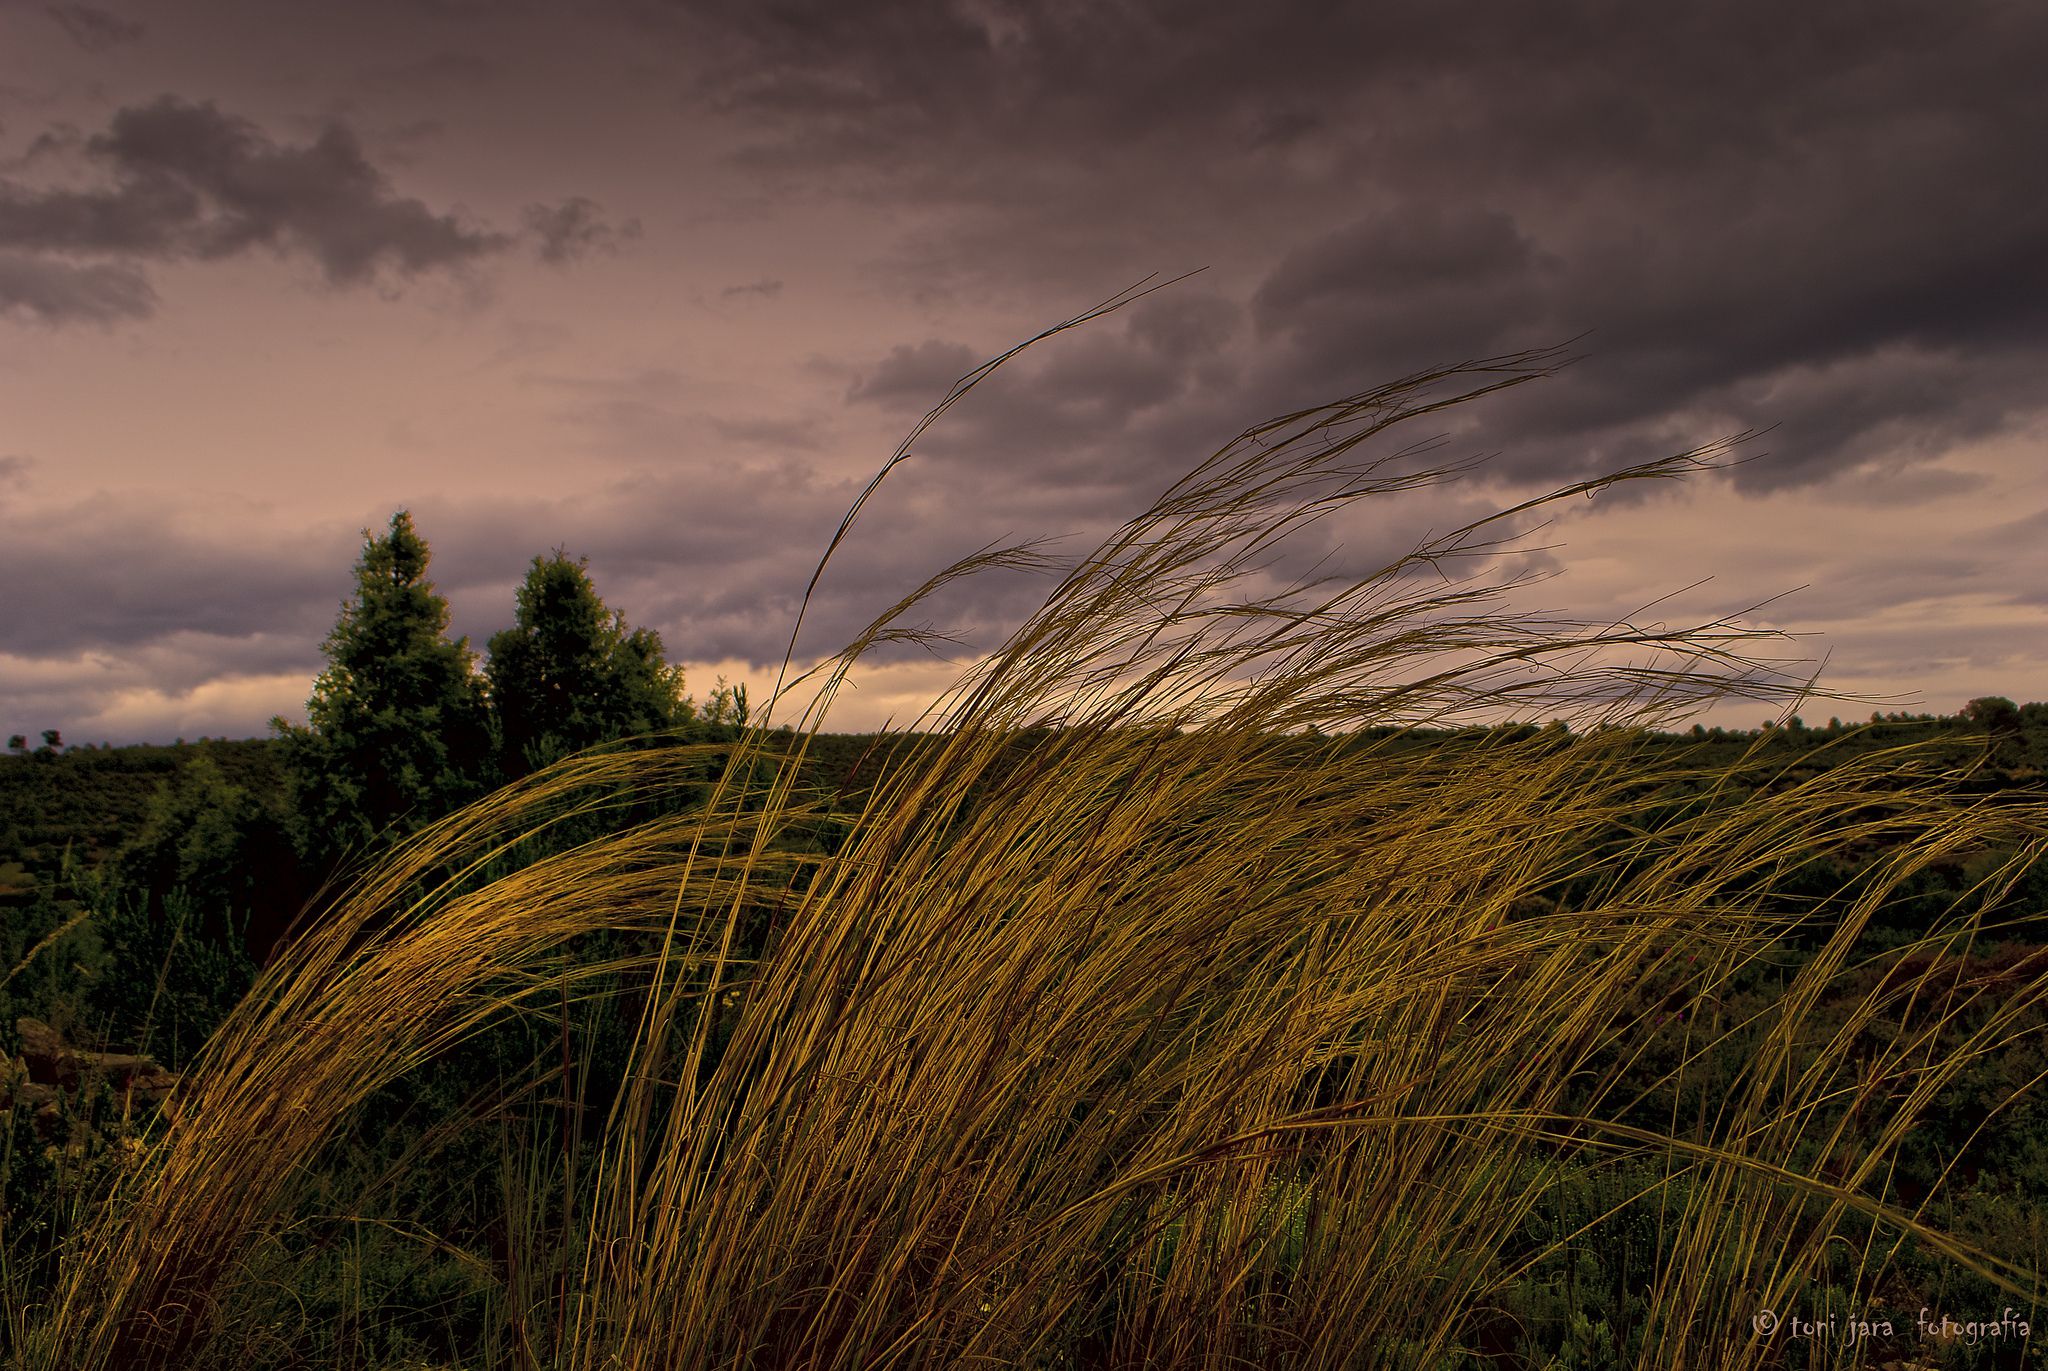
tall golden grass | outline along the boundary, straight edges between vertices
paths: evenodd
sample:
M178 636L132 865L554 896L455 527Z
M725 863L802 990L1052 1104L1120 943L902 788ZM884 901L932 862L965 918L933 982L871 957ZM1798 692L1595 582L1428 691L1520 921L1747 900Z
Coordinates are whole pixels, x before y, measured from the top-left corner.
M1995 986L1959 980L1953 959L1902 960L1855 1014L1891 1026L1875 1058L1848 1032L1813 1042L1814 1008L1855 969L1857 937L1876 905L1915 870L1987 843L2037 857L2048 829L2043 803L1970 804L1920 749L1898 749L1755 793L1665 747L1643 748L1644 728L1728 695L1792 703L1812 686L1744 653L1767 634L1730 620L1674 628L1579 624L1511 609L1513 583L1448 575L1551 501L1715 466L1720 446L1578 482L1436 539L1361 581L1252 590L1281 539L1338 508L1451 479L1381 436L1555 369L1547 351L1442 367L1244 433L1062 575L1035 614L920 720L835 851L803 853L784 840L812 817L793 777L847 672L937 586L990 567L1054 567L1039 547L989 549L932 578L797 690L788 685L737 744L710 800L523 863L513 859L537 829L679 787L708 753L688 746L576 757L480 802L401 846L292 948L213 1041L161 1130L72 1248L19 1356L34 1371L291 1363L244 1315L278 1276L315 1161L371 1093L500 1018L629 980L641 1014L596 1171L559 1187L576 1205L544 1281L475 1262L500 1287L501 1364L544 1367L1453 1366L1531 1257L1513 1240L1561 1167L1629 1164L1664 1201L1664 1259L1648 1281L1644 1364L1717 1370L1778 1364L1752 1315L1796 1307L1835 1246L1857 1244L1857 1293L1873 1291L1906 1237L2030 1302L2040 1271L1937 1230L1886 1192L1886 1170L1920 1113L1979 1056L2000 1049L2048 993L2048 967L2030 958ZM1742 1015L1717 1000L1794 922L1763 904L1773 871L1883 839L1897 855L1779 999ZM1644 980L1694 1011L1679 1074L1730 1034L1754 1047L1696 1124L1645 1128L1618 1083L1660 1032ZM1507 717L1570 716L1572 734L1491 732L1421 749L1358 728ZM1682 780L1698 791L1683 819L1645 823L1642 796ZM1956 951L1988 931L1960 915L1917 948ZM747 946L748 919L787 899L766 950ZM573 951L599 930L633 953L596 962ZM1589 859L1586 835L1628 824L1628 844Z

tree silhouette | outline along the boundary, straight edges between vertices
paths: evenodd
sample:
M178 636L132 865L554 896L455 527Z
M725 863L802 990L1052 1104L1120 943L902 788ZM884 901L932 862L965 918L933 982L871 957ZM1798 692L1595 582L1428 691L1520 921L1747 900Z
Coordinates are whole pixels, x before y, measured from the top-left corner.
M628 630L623 613L608 611L587 573L587 559L571 560L558 548L549 556L535 558L519 591L516 625L491 637L487 673L501 769L507 777L519 777L562 756L602 742L669 729L690 719L681 670L666 664L660 635L648 629Z
M398 511L383 536L365 530L366 543L356 569L357 593L345 606L324 648L329 664L316 681L304 727L274 718L273 727L282 738L300 849L322 866L351 849L366 847L389 833L410 832L482 792L489 782L489 735L484 690L466 639L448 640L449 607L425 577L431 552L406 511Z
M1963 708L1963 717L1986 732L1986 755L1992 765L2008 769L2019 764L2023 748L2023 723L2021 709L2010 699L2003 697L1982 697L1972 700Z

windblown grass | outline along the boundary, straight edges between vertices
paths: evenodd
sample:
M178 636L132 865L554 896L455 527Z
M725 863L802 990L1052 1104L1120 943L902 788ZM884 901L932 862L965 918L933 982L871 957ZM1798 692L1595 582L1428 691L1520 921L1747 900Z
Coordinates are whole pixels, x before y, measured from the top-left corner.
M1440 538L1362 582L1249 591L1284 536L1339 506L1449 479L1369 441L1438 410L1541 377L1558 358L1536 352L1423 373L1247 432L1063 575L1036 614L932 709L837 845L806 854L788 840L816 817L794 790L795 768L847 671L935 587L990 566L1052 566L1038 548L990 549L934 578L835 659L790 732L791 687L736 745L709 801L520 861L533 832L684 785L708 750L677 747L572 758L417 835L298 942L212 1042L164 1127L67 1254L56 1301L37 1312L19 1356L25 1369L285 1364L304 1354L253 1316L289 1278L318 1159L365 1099L490 1023L626 983L639 1023L594 1169L549 1173L545 1142L507 1152L506 1192L561 1196L565 1221L518 1228L523 1274L468 1253L495 1292L496 1330L474 1363L553 1367L1448 1366L1499 1345L1503 1304L1518 1278L1582 1231L1528 1243L1532 1220L1567 1175L1635 1177L1593 1223L1647 1212L1658 1236L1642 1288L1642 1364L1720 1369L1782 1364L1751 1316L1796 1308L1853 1247L1850 1297L1876 1296L1904 1240L2030 1302L2041 1273L1937 1232L1887 1187L1888 1163L1947 1082L2039 1021L2048 967L2030 957L1992 983L1960 977L1954 957L1902 955L1857 1013L1889 1028L1875 1058L1851 1032L1812 1042L1813 1007L1856 968L1862 923L1914 869L1989 843L2037 857L2048 826L2042 802L1971 805L1911 748L1752 795L1641 742L1641 728L1730 693L1789 703L1811 687L1742 653L1764 634L1724 621L1672 629L1572 624L1507 608L1502 585L1442 573L1547 501L1712 466L1714 448L1584 481ZM1882 837L1900 853L1778 999L1745 1019L1716 1006L1797 921L1764 900L1773 871ZM1727 1042L1749 1043L1737 1075L1692 1113L1645 1124L1641 1068L1672 1002L1694 1015L1670 1087ZM1581 732L1493 732L1418 751L1355 730L1501 716L1571 715ZM1678 781L1697 792L1681 818L1645 825L1643 796ZM1960 951L1988 931L1962 915L1909 951ZM598 933L618 955L578 952ZM1592 855L1589 834L1628 834Z

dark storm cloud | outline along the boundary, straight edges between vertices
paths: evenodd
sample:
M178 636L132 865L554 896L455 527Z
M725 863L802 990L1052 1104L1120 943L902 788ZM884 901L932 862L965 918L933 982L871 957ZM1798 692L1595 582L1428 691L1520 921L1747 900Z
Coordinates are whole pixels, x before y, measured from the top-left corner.
M79 47L88 52L101 52L121 44L138 40L146 30L142 24L88 5L72 3L46 6L45 11Z
M1218 355L1237 335L1244 312L1234 301L1192 285L1183 285L1149 299L1132 309L1126 324L1130 338L1160 355L1193 364Z
M538 253L542 261L555 265L563 265L594 252L615 252L619 241L639 237L641 227L635 218L614 227L603 220L600 206L585 198L574 197L553 206L536 204L527 206L524 215L527 229L538 241Z
M1900 346L1840 359L1823 365L1784 367L1764 380L1737 387L1743 409L1770 417L1779 428L1768 437L1772 447L1786 450L1790 460L1757 475L1757 484L1784 483L1804 475L1817 459L1836 458L1830 465L1847 465L1858 454L1884 454L1892 458L1935 459L1957 443L1995 436L2025 409L2041 374L2039 359L2018 351L1978 353L1955 346L1932 351Z
M420 200L393 195L383 174L368 162L355 135L343 125L330 123L313 143L294 147L275 144L251 123L222 114L215 107L164 97L150 105L118 111L107 134L92 139L91 150L115 168L126 196L151 208L163 248L186 244L201 257L226 256L256 246L296 246L313 255L331 284L360 282L388 259L408 274L462 264L504 248L506 237L465 227L451 215L434 214ZM202 195L216 210L203 217L196 201Z
M113 185L96 190L37 190L0 180L0 251L13 250L0 267L0 304L49 321L140 317L154 301L140 273L127 264L77 268L20 254L90 254L151 260L224 258L258 248L303 253L317 263L329 285L364 283L387 265L407 276L466 266L506 249L511 237L464 223L393 191L383 173L368 161L354 132L330 122L310 144L279 144L249 122L204 104L167 97L121 110L83 146L89 159L112 173ZM586 201L573 200L545 214L542 249L562 259L610 237Z
M1757 492L1999 431L2042 405L2036 375L2048 353L2048 182L2026 173L2048 118L2048 8L1984 2L1932 9L1900 0L1792 14L1759 0L1680 12L1661 6L1500 7L1473 2L1274 6L1141 0L1113 6L910 0L854 7L810 0L769 7L732 0L619 0L635 20L703 63L689 90L742 131L739 165L944 214L918 223L892 269L919 300L1000 289L1076 300L1116 260L1136 275L1221 259L1238 262L1257 334L1237 371L1243 410L1281 410L1435 363L1583 337L1589 363L1515 400L1469 436L1527 480L1563 479L1745 428L1775 425L1771 459L1740 468L1735 479ZM870 398L962 359L909 350L862 385ZM1813 375L1836 372L1832 397L1870 412L1822 414ZM1904 352L1929 360L1894 393Z
M1440 359L1476 344L1487 352L1505 351L1502 320L1548 319L1544 258L1508 215L1490 210L1445 210L1418 204L1362 220L1284 254L1253 295L1250 310L1258 332L1302 357L1343 357L1350 366L1371 367L1392 376L1417 365L1416 357Z

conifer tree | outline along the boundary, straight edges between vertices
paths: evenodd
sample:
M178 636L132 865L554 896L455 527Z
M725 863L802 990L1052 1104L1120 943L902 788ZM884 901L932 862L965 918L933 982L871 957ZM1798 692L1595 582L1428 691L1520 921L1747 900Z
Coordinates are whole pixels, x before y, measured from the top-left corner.
M356 568L357 594L346 604L324 647L330 665L316 680L305 727L272 720L285 745L285 760L302 850L321 864L392 835L412 831L483 792L490 780L489 730L483 685L466 639L448 640L449 605L425 577L431 552L406 511L398 511L382 536L365 530L366 544Z
M519 591L516 625L491 637L487 673L501 768L506 777L518 777L564 755L605 741L668 730L690 719L681 670L667 665L660 636L650 629L628 630L623 613L607 610L588 575L586 558L572 561L558 548L550 557L536 557Z

